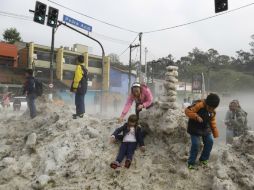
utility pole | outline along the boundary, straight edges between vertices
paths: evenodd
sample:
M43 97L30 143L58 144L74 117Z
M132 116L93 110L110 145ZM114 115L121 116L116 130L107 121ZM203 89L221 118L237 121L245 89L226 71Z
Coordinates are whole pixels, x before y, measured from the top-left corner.
M138 68L138 73L137 71L138 77L138 82L141 82L141 72L142 58L142 34L144 33L140 32L139 34L139 38L140 50L140 62Z
M130 48L129 63L129 71L128 76L129 82L128 87L128 91L130 94L131 82L131 58L132 56L131 55L132 49L141 46L139 44L133 45L130 44L129 48Z
M148 51L146 46L145 48L145 72L146 82L147 85L148 81L148 77L147 64L147 53Z

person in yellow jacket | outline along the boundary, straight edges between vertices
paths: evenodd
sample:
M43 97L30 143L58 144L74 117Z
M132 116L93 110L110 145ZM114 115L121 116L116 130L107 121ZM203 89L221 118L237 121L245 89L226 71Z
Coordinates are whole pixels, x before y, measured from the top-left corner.
M78 62L73 79L73 80L70 91L75 93L75 100L76 110L76 114L73 114L73 119L77 119L77 117L78 117L82 118L84 113L85 113L85 103L84 101L85 95L87 91L88 71L82 63L84 62L84 57L82 56L78 56Z

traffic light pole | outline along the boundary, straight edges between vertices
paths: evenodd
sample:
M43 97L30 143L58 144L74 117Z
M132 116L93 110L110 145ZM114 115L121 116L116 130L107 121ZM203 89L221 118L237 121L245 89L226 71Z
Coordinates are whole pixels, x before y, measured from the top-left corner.
M103 69L105 53L104 49L102 45L99 41L92 37L70 26L63 22L59 21L57 21L58 12L58 9L57 11L56 22L60 23L57 26L63 25L81 34L86 37L91 39L99 44L102 50L102 83L101 87L102 97L103 95L103 88L104 84L103 77L104 72ZM48 98L52 100L53 96L53 71L54 53L54 42L55 28L54 26L53 28L51 24L53 23L49 23L48 25L52 27L52 35L51 46L51 53L50 70L50 83L49 85L51 93ZM39 3L36 4L44 5L45 7L43 7L45 10L42 11L45 12L46 11L46 6L45 4L39 2ZM102 111L102 98L101 96L101 113ZM28 11L31 12L35 13L35 11L31 10ZM44 14L44 18L45 16L47 17L48 15L45 15L45 13ZM44 20L43 23L41 22L39 23L43 24L44 24ZM54 10L54 8L50 8L53 10ZM36 22L38 22L37 20Z
M50 80L49 85L50 91L49 98L52 102L53 98L53 78L54 72L53 68L54 56L54 47L55 31L55 27L52 27L52 31L51 46L50 61Z

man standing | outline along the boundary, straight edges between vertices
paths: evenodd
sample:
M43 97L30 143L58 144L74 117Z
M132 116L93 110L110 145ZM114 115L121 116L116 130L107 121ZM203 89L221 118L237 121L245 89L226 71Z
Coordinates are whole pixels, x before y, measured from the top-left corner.
M82 63L84 62L84 58L81 54L79 57L78 55L78 61L73 80L70 91L75 93L75 100L76 110L76 114L73 114L73 119L77 119L77 117L78 117L82 118L84 113L85 113L85 108L84 97L86 93L87 89L87 77L88 71Z
M32 118L36 117L36 113L35 100L36 97L35 92L35 80L33 76L33 70L31 69L27 69L25 73L26 80L24 86L23 94L27 95L26 96L27 102L28 107L30 111L30 117Z

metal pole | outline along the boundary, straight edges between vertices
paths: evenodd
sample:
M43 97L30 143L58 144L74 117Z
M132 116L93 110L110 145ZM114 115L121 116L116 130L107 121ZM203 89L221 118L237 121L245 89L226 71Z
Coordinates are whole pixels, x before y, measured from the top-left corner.
M63 22L59 21L57 22L60 23L60 24L65 26L83 35L97 42L100 46L102 50L102 55L105 55L105 53L104 49L102 45L99 41L92 37L74 28L70 26Z
M145 51L145 70L146 84L148 83L147 79L148 81L148 77L147 66L147 53L148 51L146 46Z
M28 43L26 44L27 50L27 67L28 69L30 65L29 62L29 44Z
M142 33L143 32L139 33L139 37L140 47L140 61L138 69L138 82L141 82L141 72L142 58Z
M207 91L209 94L210 90L210 68L208 68L207 79Z
M49 85L50 91L49 98L52 102L53 98L53 72L54 74L53 70L54 54L54 41L55 31L55 27L52 27L52 32L51 47L51 51L50 55L51 59L50 60L50 80Z
M152 87L154 84L154 61L152 61Z
M128 87L128 93L130 93L131 83L131 55L132 49L132 45L130 45L130 49L129 60L129 71L128 76L129 80Z
M104 72L103 74L104 70L103 68L104 64L104 55L105 57L104 52L103 50L102 57L102 71L101 86L101 91L100 106L100 113L101 113L104 111L102 110L103 106L103 94L104 96L103 90L104 82L106 81L103 80Z

